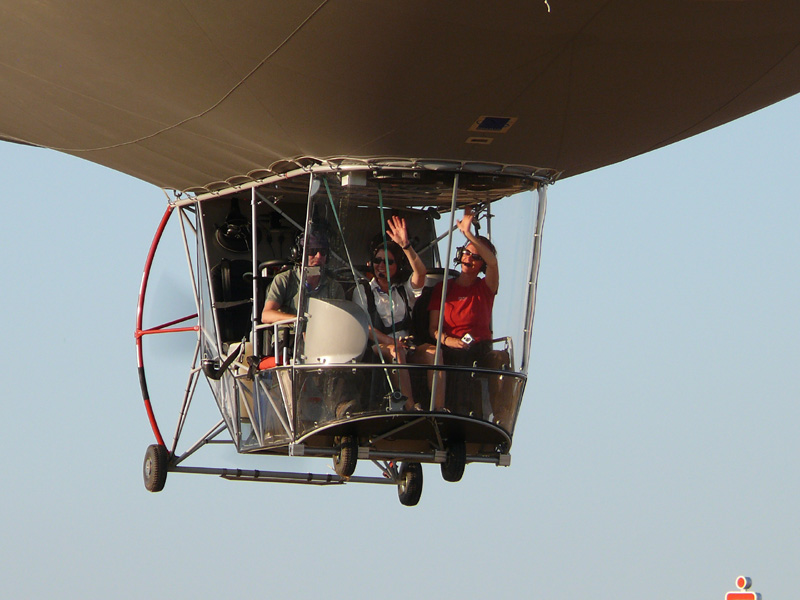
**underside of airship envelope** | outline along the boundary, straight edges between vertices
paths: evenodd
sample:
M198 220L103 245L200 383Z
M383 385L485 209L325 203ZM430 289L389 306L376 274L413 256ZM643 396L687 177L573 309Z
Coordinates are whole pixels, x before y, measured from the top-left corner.
M540 167L570 176L617 162L710 129L800 92L800 3L795 0L674 0L655 2L629 0L446 2L329 0L190 2L171 0L41 0L6 0L0 10L0 139L57 149L107 166L165 188L197 191L222 188L286 170L304 157L333 160L338 157L427 159Z

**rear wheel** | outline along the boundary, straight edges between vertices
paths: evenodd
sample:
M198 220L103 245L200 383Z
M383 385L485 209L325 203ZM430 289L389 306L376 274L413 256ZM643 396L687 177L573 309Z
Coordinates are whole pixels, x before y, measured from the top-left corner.
M146 452L143 467L144 484L147 490L151 492L160 492L164 487L167 475L169 456L165 446L153 444L149 446Z
M421 464L416 462L401 463L399 472L398 491L399 501L406 506L415 506L419 501L421 496L423 483L423 473Z
M461 480L466 466L466 447L464 441L456 441L449 444L447 450L447 454L445 462L441 463L441 472L444 480L450 482L457 482Z
M338 453L333 457L334 469L337 474L342 477L348 477L352 476L357 466L358 446L355 437L349 436L342 436L340 440Z

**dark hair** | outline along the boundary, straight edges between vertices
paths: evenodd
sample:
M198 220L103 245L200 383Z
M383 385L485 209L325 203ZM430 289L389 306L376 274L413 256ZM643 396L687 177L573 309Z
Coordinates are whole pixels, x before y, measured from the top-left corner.
M494 245L487 237L483 236L478 236L478 240L480 241L487 246L488 246L492 253L496 256L497 256L497 251L495 246Z
M385 249L393 255L397 269L393 283L403 282L411 273L411 269L404 251L397 243L387 238L384 246L384 239L383 234L378 234L369 242L368 249L368 253L370 265L372 264L377 252Z
M487 237L483 236L477 236L477 238L482 244L486 245L495 256L497 255L497 251L494 245ZM455 257L454 257L453 261L456 265L461 264L461 259L464 251L466 247L470 243L469 241L465 244L457 248ZM486 261L481 258L483 264L480 270L481 273L485 273L487 268Z

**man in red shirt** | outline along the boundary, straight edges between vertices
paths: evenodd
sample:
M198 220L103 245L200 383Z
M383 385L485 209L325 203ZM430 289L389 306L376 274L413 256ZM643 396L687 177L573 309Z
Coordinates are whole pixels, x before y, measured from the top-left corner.
M475 235L471 229L474 216L471 208L465 208L464 217L457 225L468 241L467 245L459 249L455 259L461 270L457 277L448 281L441 336L438 331L443 283L439 283L433 290L428 306L429 314L429 330L432 337L441 342L444 364L470 365L490 350L492 337L491 322L493 303L499 287L499 271L495 248L487 238ZM436 345L426 344L419 347L414 356L416 362L431 365L436 364ZM445 379L443 371L438 371L434 404L434 410L447 410L444 406ZM432 388L434 372L430 370L428 380ZM479 273L485 273L484 277L479 277Z

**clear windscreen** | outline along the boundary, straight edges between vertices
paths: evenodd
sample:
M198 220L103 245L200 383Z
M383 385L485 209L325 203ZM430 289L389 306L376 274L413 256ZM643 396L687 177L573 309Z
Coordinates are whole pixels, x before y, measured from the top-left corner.
M362 415L447 412L491 423L512 434L525 384L535 275L532 267L538 205L535 189L501 198L492 187L493 179L449 175L363 171L344 174L328 172L254 191L250 201L243 195L204 207L206 239L216 252L207 251L220 348L224 351L240 341L249 342L258 361L258 374L243 368L234 374L238 391L239 402L223 401L223 413L238 414L243 448L256 449L293 440L320 427ZM469 236L457 223L470 214ZM254 205L250 226L238 224Z
M393 203L383 181L367 179L344 181L337 175L322 176L308 207L303 271L301 334L295 338L295 364L305 366L354 364L371 366L373 372L358 370L357 385L343 387L333 395L342 401L318 406L322 420L340 418L341 412L448 411L500 424L511 432L524 386L531 309L532 263L538 203L534 191L489 203L472 200L468 190L456 189L456 213L451 213L453 190L440 184L436 191L437 203L431 206L422 195L418 205ZM457 223L471 213L470 237L496 252L495 294L489 283L491 266L475 268L487 262ZM296 401L302 405L305 392L301 389ZM313 390L314 378L304 382ZM465 276L467 262L472 270Z

